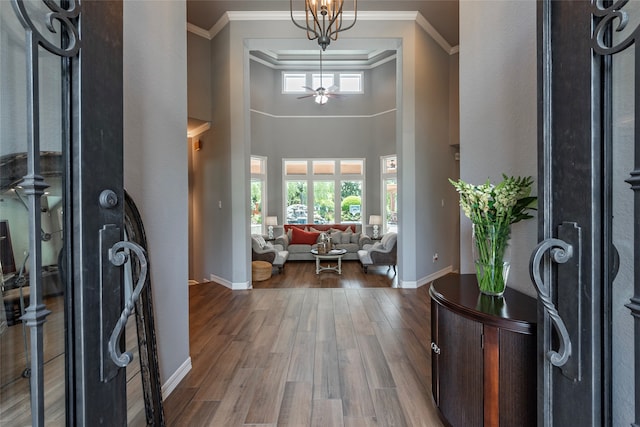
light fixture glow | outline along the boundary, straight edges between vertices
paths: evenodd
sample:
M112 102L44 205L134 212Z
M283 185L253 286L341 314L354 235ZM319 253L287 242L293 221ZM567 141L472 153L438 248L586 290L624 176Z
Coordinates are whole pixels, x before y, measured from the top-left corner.
M328 96L323 93L316 95L315 100L315 102L321 105L323 105L327 103L328 101Z
M373 226L373 238L377 239L379 236L379 226L382 225L382 217L379 215L370 215L369 220L369 224Z
M339 33L347 30L353 27L357 19L357 0L353 0L353 21L347 26L343 26L343 12L344 0L304 0L305 8L305 21L304 25L297 22L294 16L293 0L290 0L291 21L298 27L306 31L308 40L318 40L318 44L325 50L332 40L337 40Z
M278 221L277 220L277 216L267 216L265 220L265 225L267 225L268 231L268 238L273 240L274 236L274 225L277 225Z

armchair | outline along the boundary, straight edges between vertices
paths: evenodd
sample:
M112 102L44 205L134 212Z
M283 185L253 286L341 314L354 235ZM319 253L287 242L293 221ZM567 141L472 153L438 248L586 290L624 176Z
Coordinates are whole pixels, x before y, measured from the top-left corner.
M397 255L397 233L393 232L389 232L384 235L380 241L373 244L364 245L363 249L358 251L358 257L362 265L364 272L367 273L368 266L375 265L388 265L390 269L392 266L395 274L396 273Z
M265 261L270 263L275 267L277 267L279 272L283 271L285 262L287 261L289 255L288 251L284 250L281 245L272 245L271 243L267 243L261 235L251 235L252 253L252 261Z

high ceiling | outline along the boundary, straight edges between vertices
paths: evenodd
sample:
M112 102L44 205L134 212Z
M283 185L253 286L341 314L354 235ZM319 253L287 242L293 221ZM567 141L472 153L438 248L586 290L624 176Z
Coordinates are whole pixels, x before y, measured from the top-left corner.
M459 0L424 0L420 1L388 0L358 0L358 11L419 11L451 46L457 46L459 41ZM187 0L187 22L206 30L210 29L226 11L289 11L291 1L285 0L253 0L249 1L237 0ZM293 0L295 10L303 9L304 0ZM345 10L352 10L353 0L345 0Z

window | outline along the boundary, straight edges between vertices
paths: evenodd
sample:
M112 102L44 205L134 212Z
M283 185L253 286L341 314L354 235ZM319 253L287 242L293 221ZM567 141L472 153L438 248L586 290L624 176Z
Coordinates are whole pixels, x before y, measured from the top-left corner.
M320 74L312 74L312 88L316 88L320 87L329 88L334 86L334 73L328 74L322 73L322 79L320 79Z
M397 167L397 158L396 154L391 156L385 156L381 157L382 185L382 199L384 204L383 211L384 211L383 230L397 232L398 228L397 209L398 204Z
M363 93L362 82L362 73L346 73L342 74L342 72L339 76L339 82L340 92L359 93Z
M320 78L320 73L290 72L282 72L283 80L282 92L285 93L297 94L306 92L308 87L315 89L321 86L328 89L335 85L339 88L338 92L345 93L360 94L364 92L363 85L363 72L350 72L346 73L336 72L322 72L322 82Z
M306 78L307 78L306 73L283 73L283 93L302 93L306 91L305 86L307 86Z
M283 164L286 207L286 223L315 223L319 224L330 223L343 223L348 222L361 223L363 211L364 159L339 159L304 160L284 159Z
M266 210L264 205L267 199L266 196L266 158L256 156L252 156L250 160L251 179L250 198L251 196L250 209L250 214L251 234L263 234L264 214Z

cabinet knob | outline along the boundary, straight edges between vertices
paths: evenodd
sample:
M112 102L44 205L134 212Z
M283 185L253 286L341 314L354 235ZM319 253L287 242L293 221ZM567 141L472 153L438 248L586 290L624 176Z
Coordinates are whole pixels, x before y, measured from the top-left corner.
M441 351L439 347L433 342L431 344L431 348L435 354L440 354Z

